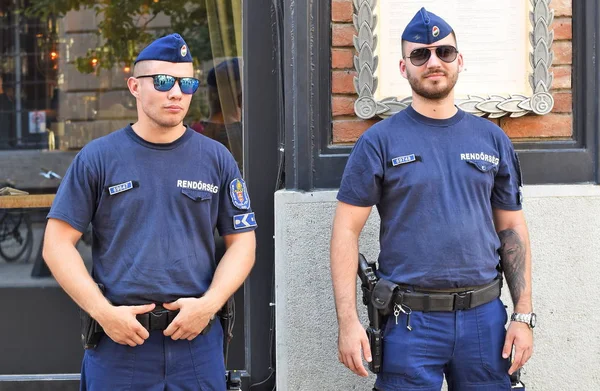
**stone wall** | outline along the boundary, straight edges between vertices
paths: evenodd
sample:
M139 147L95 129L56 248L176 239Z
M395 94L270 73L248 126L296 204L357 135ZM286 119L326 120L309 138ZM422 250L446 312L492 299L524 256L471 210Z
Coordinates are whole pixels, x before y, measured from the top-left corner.
M524 369L522 376L528 391L571 390L600 390L600 377L597 369L600 365L600 335L596 332L600 319L600 313L594 298L600 296L600 241L600 225L596 216L600 215L600 187L589 185L574 186L525 186L523 190L525 200L524 209L530 232L533 263L533 305L539 319L534 334L534 355ZM336 191L305 192L281 191L275 194L275 236L277 389L281 391L333 390L370 390L375 380L374 374L365 379L356 376L339 363L337 353L337 325L329 265L329 243L334 210ZM375 259L379 250L378 240L379 220L377 213L373 211L360 237L360 251L370 259ZM508 290L504 289L503 302L510 304ZM360 304L361 319L366 320L366 314Z
M550 28L554 31L553 52L554 50L554 60L550 71L555 75L551 90L555 103L552 112L544 116L529 115L519 118L504 118L492 120L503 128L513 140L532 139L568 139L573 135L572 96L572 0L552 0L549 5L554 11L554 20ZM331 0L332 44L331 52L332 66L332 126L334 143L352 143L369 127L377 120L362 120L354 114L354 103L357 97L353 81L356 74L353 62L354 53L353 38L356 34L352 21L353 9L353 0ZM465 57L465 63L470 60Z

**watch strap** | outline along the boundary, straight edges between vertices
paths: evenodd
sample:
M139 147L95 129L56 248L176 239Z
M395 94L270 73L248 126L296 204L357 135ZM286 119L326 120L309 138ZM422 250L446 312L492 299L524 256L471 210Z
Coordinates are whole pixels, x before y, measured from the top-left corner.
M532 321L533 313L526 313L528 314L520 313L513 313L511 316L511 321L522 322L520 323L525 323L531 328L533 328Z

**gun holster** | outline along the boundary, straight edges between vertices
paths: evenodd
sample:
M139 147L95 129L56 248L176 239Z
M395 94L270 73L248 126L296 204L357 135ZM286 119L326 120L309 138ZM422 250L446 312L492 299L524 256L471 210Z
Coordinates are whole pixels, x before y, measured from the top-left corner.
M383 336L382 332L383 318L391 313L391 305L395 292L397 289L397 285L389 281L382 279L378 279L370 293L371 300L367 303L370 316L370 324L366 331L371 349L372 360L368 365L370 370L375 374L381 371L383 359Z
M375 285L371 297L371 303L378 311L381 316L388 316L391 312L392 306L391 304L395 293L398 288L397 284L384 279L379 279Z
M385 294L376 295L375 293L378 280L375 274L376 270L376 264L369 264L363 255L359 253L358 275L362 283L361 287L363 295L363 303L367 306L369 321L369 325L366 331L368 337L371 350L372 361L367 364L372 373L378 373L381 371L383 350L383 339L381 327L383 316L379 311L380 303ZM380 288L381 292L385 292L385 288ZM391 294L389 299L391 302Z
M82 344L84 349L94 349L97 345L102 335L102 331L97 331L96 328L97 322L88 314L84 311L80 309L81 334L81 338Z
M81 338L82 344L84 349L95 349L103 333L101 326L86 312L80 308L79 310L81 329ZM100 290L104 294L105 292L105 287L101 284L97 284Z
M525 391L525 385L521 380L521 369L518 369L510 375L511 387L512 390L521 390Z
M232 295L218 313L223 331L223 345L224 357L227 358L228 347L233 337L233 327L235 319L235 303L234 298Z

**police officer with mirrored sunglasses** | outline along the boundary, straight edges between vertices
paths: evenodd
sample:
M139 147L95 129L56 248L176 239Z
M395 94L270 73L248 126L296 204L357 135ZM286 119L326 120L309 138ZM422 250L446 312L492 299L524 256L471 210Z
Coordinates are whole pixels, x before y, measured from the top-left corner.
M223 353L223 332L220 322L216 321L219 311L247 277L254 263L256 219L252 211L247 187L231 154L223 145L194 131L182 124L197 86L190 51L180 34L171 34L154 41L139 53L127 85L136 100L138 119L135 123L89 143L76 156L62 182L49 213L44 243L44 257L55 278L83 311L85 352L81 375L81 390L225 390L225 367ZM93 267L91 277L74 246L90 222L93 227ZM221 260L215 259L215 227L224 239L226 250Z

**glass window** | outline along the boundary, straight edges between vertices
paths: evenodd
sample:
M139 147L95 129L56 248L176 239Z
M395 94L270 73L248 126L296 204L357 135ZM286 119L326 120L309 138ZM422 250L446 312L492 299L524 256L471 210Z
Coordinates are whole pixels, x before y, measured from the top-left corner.
M52 0L19 0L0 4L0 182L6 182L31 193L54 193L60 181L55 177L48 178L43 174L51 170L62 176L77 151L90 141L136 121L136 101L127 88L126 81L132 74L132 63L140 49L156 37L172 32L179 32L187 42L193 55L196 75L202 82L184 122L191 128L228 146L241 167L242 163L241 88L241 0L197 0L184 3L155 0L136 7L126 0L108 2L98 1L92 9L88 1L56 3Z
M149 2L123 0L90 2L86 0L59 2L52 0L13 0L0 2L0 189L0 193L11 194L20 191L28 192L30 196L17 205L0 195L0 284L14 284L18 281L48 276L39 252L48 207L61 179L77 152L89 142L136 121L136 101L127 88L127 81L133 71L133 62L140 50L157 37L177 31L184 37L193 56L195 72L200 84L184 122L194 130L227 145L242 168L242 49L241 0L195 0L184 2L156 0ZM89 232L79 246L86 263L90 264Z
M0 2L0 288L56 286L40 255L47 211L62 178L77 152L88 143L136 121L136 101L127 88L127 80L132 75L134 59L141 49L157 37L176 32L184 36L193 57L195 72L200 84L184 122L194 130L227 145L242 169L242 0L138 1L125 0L103 1L10 0ZM229 368L245 368L243 331L244 311L239 311L236 327L238 336L233 342L229 363ZM87 229L77 247L87 266L91 269L91 251L92 231ZM14 359L15 368L25 368L28 355L36 352L23 352ZM217 258L224 249L222 240L217 237ZM2 368L0 375L21 369ZM21 192L28 192L26 197L12 197ZM237 304L243 309L243 296Z

